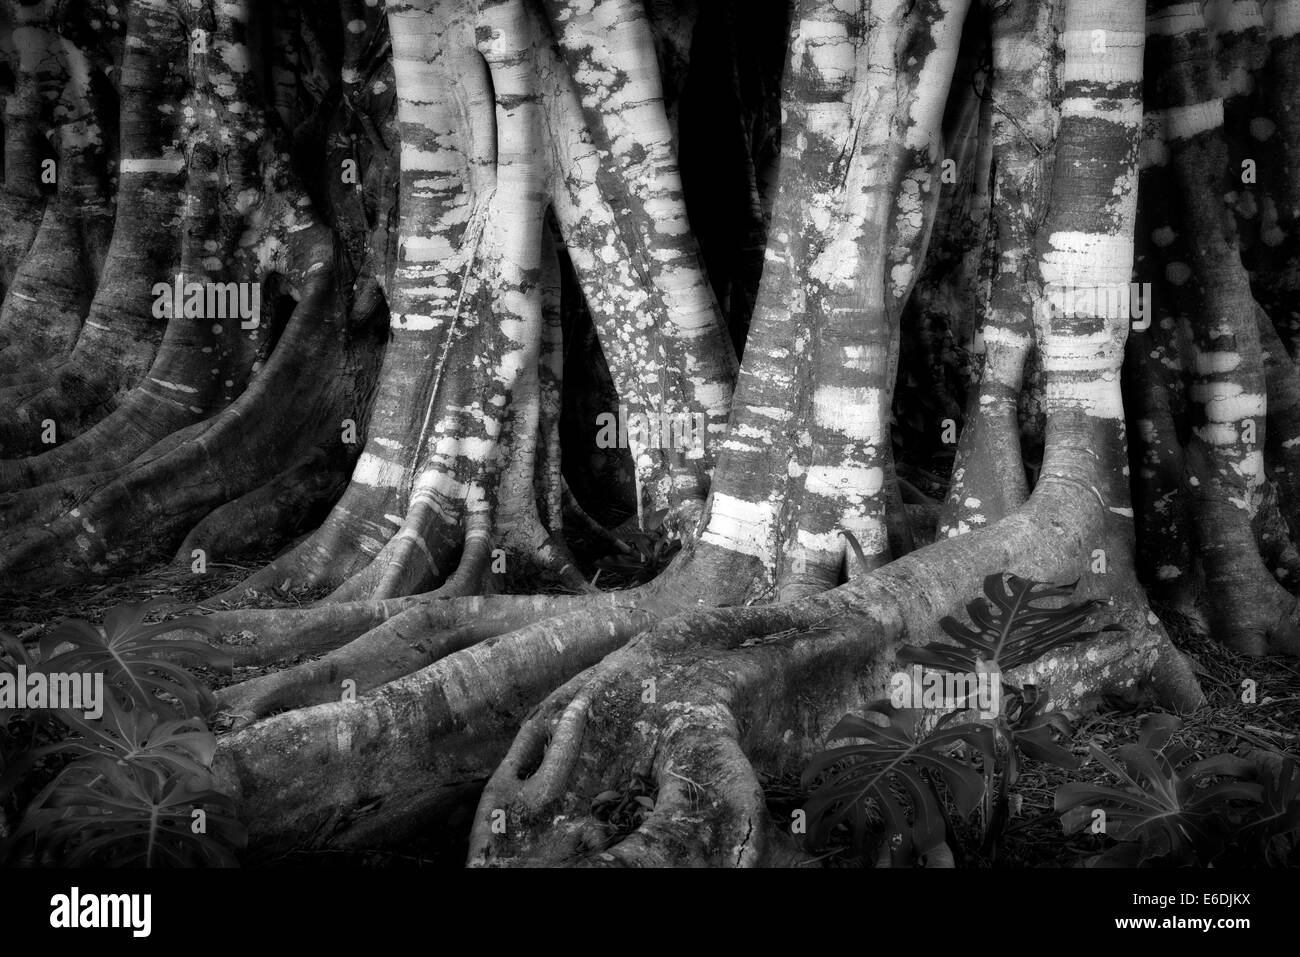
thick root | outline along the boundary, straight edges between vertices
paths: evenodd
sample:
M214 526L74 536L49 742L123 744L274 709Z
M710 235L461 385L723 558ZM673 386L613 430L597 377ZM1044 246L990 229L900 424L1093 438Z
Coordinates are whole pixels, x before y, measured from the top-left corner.
M575 596L484 596L451 600L438 599L433 592L396 599L335 603L292 609L251 609L218 611L209 616L223 635L240 636L241 642L224 646L238 665L264 664L300 655L321 655L341 647L402 614L419 612L421 627L428 632L446 630L475 619L505 620L516 628L575 608L579 599Z
M654 617L644 610L613 614L595 627L574 633L572 620L556 619L471 646L354 701L342 701L286 712L222 739L214 765L223 789L237 797L241 819L250 822L254 846L359 846L406 837L464 798L467 790L479 787L503 755L523 715L550 690L601 659L649 625Z
M812 626L721 649L661 641L649 634L553 694L527 722L482 797L471 841L471 865L761 866L798 859L797 849L765 808L758 770L768 775L796 774L840 716L884 696L905 629L884 600L873 606L829 615L834 627ZM1157 631L1147 630L1052 656L1008 677L1015 683L1037 683L1055 707L1086 706L1100 697L1157 698L1181 707L1194 707L1201 699L1185 662ZM620 834L592 813L595 795L637 781L653 782L655 810L632 833Z
M445 612L438 603L406 610L350 642L317 659L225 688L218 696L219 706L233 717L238 728L277 710L309 706L340 700L340 684L344 681L355 695L365 693L385 683L406 676L458 650L523 627L521 609L504 609L496 617L489 612L451 624L434 625L430 619L446 619ZM546 611L536 614L544 623L529 625L554 634L558 642L579 644L589 635L603 635L620 616L630 614L632 603L615 592L594 597L580 608L552 618Z
M987 530L945 540L838 589L780 605L695 612L672 619L551 695L525 725L482 797L471 840L471 864L678 863L742 866L770 862L779 847L762 806L755 767L771 775L797 771L837 719L885 695L899 645L931 640L942 616L957 611L987 573L1009 569L1027 577L1064 579L1076 572L1080 546L1102 516L1090 509L1066 508L1070 483L1048 478L1025 508ZM1035 669L1009 679L1036 682L1056 707L1094 703L1101 697L1147 695L1180 710L1193 710L1205 701L1189 666L1147 610L1126 598L1115 611L1127 630L1104 635L1073 653L1052 654ZM639 781L652 781L658 792L654 812L629 836L615 835L591 813L595 795Z

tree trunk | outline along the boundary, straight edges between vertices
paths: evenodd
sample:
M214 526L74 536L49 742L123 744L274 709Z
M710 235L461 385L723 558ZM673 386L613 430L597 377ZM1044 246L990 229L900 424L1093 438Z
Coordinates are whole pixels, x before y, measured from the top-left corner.
M1010 676L1043 689L1056 709L1117 697L1191 711L1205 701L1166 624L1203 631L1243 654L1300 653L1300 306L1300 130L1295 119L1300 3L1224 0L1198 5L1122 0L727 0L434 0L25 2L0 0L4 145L0 263L0 583L15 594L106 579L169 560L192 568L284 545L270 563L204 603L239 662L275 667L218 693L227 719L215 767L261 853L285 846L367 847L408 837L482 790L471 837L471 864L779 864L801 853L765 809L762 780L798 770L841 716L883 696L901 647L926 643L997 573L1078 585L1112 629ZM627 511L643 534L682 546L663 570L635 587L604 591L589 573L592 548L632 550L598 523ZM637 779L652 783L655 810L615 840L591 812L594 796ZM258 290L256 317L185 308L174 283ZM607 413L623 450L603 448Z

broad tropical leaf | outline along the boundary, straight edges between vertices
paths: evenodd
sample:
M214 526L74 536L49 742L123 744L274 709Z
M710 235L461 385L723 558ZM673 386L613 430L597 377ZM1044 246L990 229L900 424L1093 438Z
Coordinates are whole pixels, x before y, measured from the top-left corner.
M188 639L166 639L167 635L186 628L214 637L220 632L209 620L198 616L187 616L168 621L146 624L144 619L161 605L157 602L124 604L107 612L102 628L77 618L57 625L40 643L46 670L64 672L103 672L107 684L135 704L150 710L161 710L176 717L210 713L215 701L210 691L177 662L202 665L220 671L229 671L233 665L232 657L205 642ZM179 709L158 696L161 691L180 701Z
M804 808L807 817L809 846L823 847L836 827L847 822L855 848L862 850L874 819L884 820L886 839L905 840L922 854L944 842L946 818L932 779L944 782L960 814L967 817L984 796L994 759L993 729L982 725L941 723L933 732L919 739L916 734L917 711L893 709L884 701L867 709L886 718L883 725L852 715L844 717L827 736L831 741L852 738L866 741L828 749L812 758L803 773L803 788L812 789ZM969 762L952 754L963 743L982 755L984 771L978 770Z
M1068 719L1060 713L1042 713L1048 698L1038 695L1034 686L1025 686L1005 698L1003 712L994 723L1001 768L998 785L986 794L984 810L985 829L983 849L986 854L993 855L1011 817L1011 796L1018 782L1021 755L1068 770L1076 769L1081 762L1076 756L1056 741L1054 732L1067 740L1073 729Z
M156 867L239 866L234 851L246 845L246 829L234 818L231 798L212 790L197 788L187 776L162 776L147 768L124 764L105 757L89 757L75 763L32 802L11 840L11 848L34 842L38 860L51 860L63 866ZM205 831L196 834L194 810L203 809Z
M1104 602L1094 599L1053 608L1044 604L1073 594L1077 583L1061 586L1025 580L1009 574L991 574L983 582L984 597L972 600L965 608L974 628L946 616L940 623L944 632L958 644L935 642L919 647L906 647L897 654L899 661L953 672L974 672L981 662L1004 672L1034 661L1055 648L1093 637L1097 632L1082 633L1077 630ZM1110 625L1100 631L1118 631L1118 626Z
M1014 696L1007 718L1007 731L1013 746L1013 752L1020 752L1032 759L1067 770L1076 769L1082 763L1078 757L1056 742L1052 732L1058 733L1062 738L1068 739L1073 730L1070 721L1059 712L1043 713L1048 698L1035 694L1027 702L1022 695Z
M1262 786L1247 779L1254 775L1253 764L1227 753L1197 760L1187 748L1169 743L1171 735L1182 723L1169 715L1153 715L1145 722L1137 743L1120 747L1117 762L1094 744L1091 755L1124 786L1120 788L1081 783L1066 784L1057 789L1054 805L1067 834L1080 830L1089 820L1094 809L1105 812L1106 835L1122 843L1097 858L1099 866L1137 866L1155 862L1177 866L1205 866L1222 852L1230 832L1228 812L1235 802L1261 802Z
M0 777L0 800L8 795L22 775L41 759L54 754L68 755L74 759L100 756L152 770L163 776L179 775L189 777L194 783L209 782L209 768L216 749L216 738L199 718L165 720L155 712L139 707L127 709L111 695L106 697L104 715L94 721L75 711L61 710L56 713L72 735L54 743L31 749L16 758Z
M1270 866L1286 866L1300 839L1300 762L1288 756L1280 762L1279 767L1263 774L1262 803L1241 831L1239 843L1260 863Z

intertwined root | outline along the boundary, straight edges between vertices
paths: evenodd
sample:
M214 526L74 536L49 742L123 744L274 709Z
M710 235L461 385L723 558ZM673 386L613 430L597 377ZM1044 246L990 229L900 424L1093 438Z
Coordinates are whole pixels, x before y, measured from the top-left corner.
M755 866L792 860L799 851L765 806L759 775L796 774L838 718L885 696L896 650L909 632L885 598L831 594L787 605L692 614L665 623L554 692L529 718L483 794L471 839L470 864L481 866L535 864ZM1158 627L1113 634L1050 656L1007 676L1015 683L1035 683L1056 708L1086 705L1103 697L1154 698L1177 709L1195 709L1203 700L1187 664ZM597 795L634 789L653 795L653 809L630 832L601 817ZM1132 619L1137 609L1119 608L1120 618Z
M321 659L223 691L223 702L243 729L223 738L217 769L259 842L341 846L407 835L468 796L491 775L473 833L473 860L480 864L606 862L750 865L775 861L792 851L767 818L758 775L796 772L836 720L885 694L899 644L925 642L936 635L939 618L960 608L986 574L1008 568L1029 578L1069 580L1101 513L1094 500L1079 497L1075 484L1055 478L1043 481L1029 504L993 528L937 543L837 589L779 604L718 607L697 590L710 550L697 546L654 584L632 594L432 600L428 596L285 611L224 613L221 626L285 627L297 636L278 649L303 648L315 625L330 634ZM1056 707L1089 703L1104 695L1150 695L1183 710L1203 700L1186 663L1170 644L1128 576L1092 584L1122 593L1105 615L1124 627L1042 660L1011 680L1036 683ZM614 831L592 810L595 796L636 786L653 806L630 834Z
M593 596L602 607L562 614L519 626L531 603L509 601L470 624L452 624L457 614L478 600L417 605L322 659L224 690L221 700L241 729L222 738L216 766L225 790L236 797L259 845L340 846L375 840L394 840L417 831L431 817L458 805L482 783L503 754L523 715L554 687L608 655L653 622L650 611L615 604L616 596ZM283 706L295 709L250 722ZM443 623L431 631L419 625L432 619ZM573 599L593 603L591 595Z
M484 793L471 842L471 863L481 865L527 863L565 865L589 861L632 865L747 864L757 861L768 829L761 786L742 748L733 705L742 680L740 672L726 667L726 661L703 658L692 652L664 652L650 640L641 640L560 688L529 718ZM595 795L641 781L654 782L654 810L636 830L619 838L591 812Z
M632 597L611 593L594 596L552 596L550 601L514 601L507 595L494 602L461 601L482 608L478 616L466 616L449 601L436 601L408 608L323 656L228 687L218 695L219 705L238 729L276 711L339 701L344 691L359 695L407 676L454 653L510 632L512 640L549 644L566 653L578 654L589 644L603 645L614 632L623 634L645 620Z

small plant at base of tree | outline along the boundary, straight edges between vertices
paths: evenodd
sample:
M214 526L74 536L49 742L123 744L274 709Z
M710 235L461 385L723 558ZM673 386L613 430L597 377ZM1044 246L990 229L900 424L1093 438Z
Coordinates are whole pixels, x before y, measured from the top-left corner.
M623 553L602 558L595 563L600 572L608 572L621 579L630 578L634 584L640 584L653 580L680 550L680 543L665 526L665 518L669 511L665 509L647 515L643 531L634 531L623 534L620 538L630 547Z
M1300 765L1288 755L1260 780L1255 763L1228 753L1198 759L1190 748L1172 739L1183 723L1173 715L1152 714L1144 721L1137 742L1119 747L1114 758L1093 744L1090 754L1122 787L1074 782L1057 788L1054 805L1067 835L1089 830L1116 842L1087 862L1089 866L1109 867L1250 865L1281 866L1295 856L1300 836Z
M1001 673L1031 663L1053 649L1095 636L1078 630L1104 602L1092 600L1055 607L1043 604L1072 595L1077 583L1061 586L1024 580L1008 573L987 576L982 594L965 607L974 628L947 616L939 623L952 642L904 648L897 661L955 674L988 676L1002 685L1001 708L987 721L954 722L960 710L943 715L928 733L919 732L929 712L916 709L894 709L882 701L867 710L888 719L887 727L848 715L830 732L829 739L860 738L868 742L830 749L815 756L804 770L803 785L809 792L807 845L813 849L823 848L837 827L846 826L854 848L861 851L874 836L874 859L896 865L930 857L943 845L939 860L952 859L946 845L947 817L938 783L946 788L958 813L964 818L983 806L985 852L992 854L1010 816L1010 794L1019 776L1019 753L1068 769L1079 763L1053 736L1069 734L1069 722L1061 715L1044 713L1046 702L1033 685L1020 688L1001 680ZM970 749L980 758L978 769L963 753Z
M54 775L26 805L16 826L0 845L0 858L19 864L128 867L237 866L236 851L246 843L246 830L235 817L233 800L217 791L210 768L217 742L202 718L212 710L213 695L177 660L228 671L229 657L201 641L163 639L165 635L183 629L215 637L216 629L202 617L187 616L155 624L144 620L161 605L148 601L109 610L102 627L78 619L59 624L40 644L42 655L38 660L15 637L0 636L7 659L0 657L0 671L50 676L73 673L104 676L103 714L93 719L68 708L16 711L0 717L7 735L12 725L27 724L27 746L11 754L0 769L0 802L12 796L25 776L43 769Z

